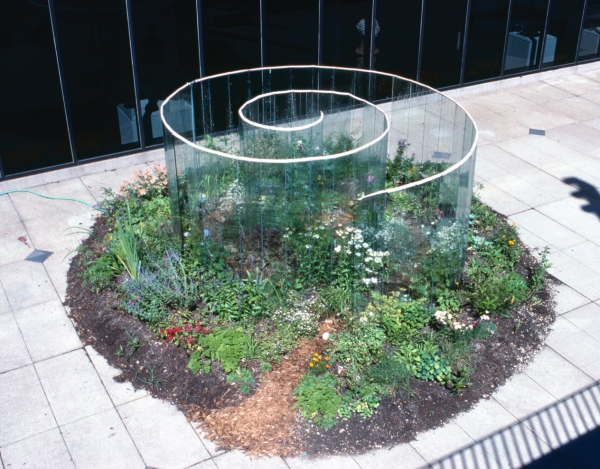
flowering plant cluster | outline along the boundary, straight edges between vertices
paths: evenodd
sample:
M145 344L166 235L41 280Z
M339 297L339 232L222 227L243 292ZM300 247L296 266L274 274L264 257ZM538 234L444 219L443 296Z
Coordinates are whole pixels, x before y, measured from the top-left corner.
M310 372L313 372L317 374L322 374L330 368L329 360L330 360L328 356L323 357L320 353L313 353L310 361L308 365Z
M189 349L195 348L198 344L199 338L211 332L211 330L200 322L194 322L176 321L173 317L170 322L171 327L162 327L158 329L157 334L162 338L179 346Z
M135 177L130 180L125 181L119 190L119 194L134 199L142 197L148 199L161 195L166 195L167 187L167 174L166 167L157 164L150 170L143 171L139 170L135 170Z
M434 316L437 322L452 329L457 330L473 330L475 323L464 319L460 317L458 313L453 313L446 311L439 310L435 312Z

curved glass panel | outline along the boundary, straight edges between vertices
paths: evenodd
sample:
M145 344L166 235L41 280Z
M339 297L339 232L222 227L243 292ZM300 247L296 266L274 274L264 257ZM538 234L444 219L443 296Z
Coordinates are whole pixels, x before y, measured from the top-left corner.
M170 96L161 108L166 137L165 146L175 230L201 263L212 263L232 276L316 287L342 283L352 289L355 307L360 308L374 291L403 294L453 282L461 277L466 251L477 132L469 115L456 102L421 84L379 72L313 66L270 68L236 72L223 77L208 77L184 86ZM236 94L224 92L235 84L242 87ZM238 126L231 125L233 115L237 115ZM295 88L294 79L304 86ZM377 96L377 105L368 97Z

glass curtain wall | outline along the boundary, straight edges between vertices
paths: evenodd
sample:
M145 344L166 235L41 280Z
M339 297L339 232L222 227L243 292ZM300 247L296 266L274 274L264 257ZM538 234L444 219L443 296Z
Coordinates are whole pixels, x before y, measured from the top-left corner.
M0 17L0 94L3 104L0 134L0 178L136 151L164 143L158 108L167 95L180 85L200 77L263 66L298 65L323 65L376 70L410 78L440 89L538 71L600 58L600 0L290 0L286 2L271 0L32 0L11 2ZM353 72L307 78L291 70L288 77L296 87L314 88L313 80L320 80L322 88L332 86L363 92L380 101L391 85L386 79L374 83L357 79ZM245 99L239 85L226 80L210 82L213 89L199 89L193 100L223 92L233 103ZM211 109L215 121L230 128L238 126L236 114ZM259 90L252 89L253 94L279 87L280 74L263 79Z
M590 60L598 58L600 53L600 0L588 0L581 34L578 55L578 60Z
M51 20L47 1L40 0L35 2L11 2L9 15L6 10L0 16L0 101L2 108L0 115L0 156L5 176L72 162L67 128L52 32Z

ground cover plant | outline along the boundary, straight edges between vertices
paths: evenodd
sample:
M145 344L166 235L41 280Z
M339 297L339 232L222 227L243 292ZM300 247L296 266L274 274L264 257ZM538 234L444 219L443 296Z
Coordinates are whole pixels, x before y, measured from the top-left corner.
M417 194L399 192L390 199L385 216L395 221L394 236L405 239L418 233L421 244L407 242L390 244L392 250L417 245L404 255L407 264L422 259L409 269L389 263L390 253L377 242L378 236L347 224L328 231L325 221L309 229L291 224L289 230L271 235L273 245L286 242L297 273L290 283L275 264L272 269L257 269L252 260L244 273L229 252L207 244L207 237L199 237L193 220L184 221L181 237L174 233L165 169L158 167L125 183L117 192L107 191L97 223L71 266L67 303L85 341L97 347L110 362L124 369L121 377L175 402L193 419L201 418L208 434L222 445L241 448L252 453L280 454L357 451L411 438L416 432L434 426L471 405L504 381L542 342L554 316L548 308L546 252L536 261L519 240L517 228L476 199L472 203L464 274L459 279L448 265L461 261L454 237L457 225L443 222L438 202L444 187L432 186ZM388 161L385 182L391 187L421 179L445 169L446 163L416 162L404 140L399 142L396 156ZM242 190L234 179L220 182L221 191ZM328 145L352 148L351 137L342 136ZM428 220L428 226L417 226L411 219ZM435 249L437 258L421 255Z

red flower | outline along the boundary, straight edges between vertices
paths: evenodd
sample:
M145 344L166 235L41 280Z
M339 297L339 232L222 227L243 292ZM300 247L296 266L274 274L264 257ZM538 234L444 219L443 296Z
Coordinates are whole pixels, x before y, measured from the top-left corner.
M186 325L184 328L185 331L188 332L192 329L192 326L190 325Z

